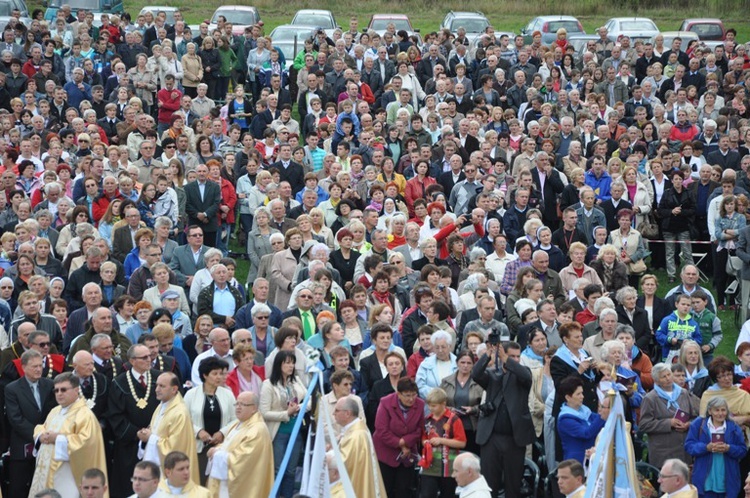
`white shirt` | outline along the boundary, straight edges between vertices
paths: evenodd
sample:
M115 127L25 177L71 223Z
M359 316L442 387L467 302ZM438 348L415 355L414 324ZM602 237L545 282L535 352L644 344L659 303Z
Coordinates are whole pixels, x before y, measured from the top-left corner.
M585 487L586 486L582 485L577 488L571 493L565 496L568 497L575 496L582 488L585 489Z
M226 355L222 357L217 354L212 347L212 348L198 355L193 363L191 371L191 379L194 386L202 385L202 383L198 369L201 362L208 357L216 357L226 361L229 365L228 373L234 370L235 366L232 356L232 350L230 349Z
M670 493L667 494L668 497L676 496L677 495L684 492L689 492L691 489L690 484L688 483L680 489L674 492Z

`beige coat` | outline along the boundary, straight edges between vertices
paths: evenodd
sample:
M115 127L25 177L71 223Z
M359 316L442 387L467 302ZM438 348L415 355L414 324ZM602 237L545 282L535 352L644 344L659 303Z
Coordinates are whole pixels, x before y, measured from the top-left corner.
M289 400L285 389L277 385L272 385L270 379L266 379L261 386L260 403L260 411L268 427L272 439L274 439L282 422L288 422L290 418L287 409ZM290 386L294 396L298 401L301 404L306 394L306 390L304 386L300 381L296 380ZM310 408L310 404L308 404L308 409Z

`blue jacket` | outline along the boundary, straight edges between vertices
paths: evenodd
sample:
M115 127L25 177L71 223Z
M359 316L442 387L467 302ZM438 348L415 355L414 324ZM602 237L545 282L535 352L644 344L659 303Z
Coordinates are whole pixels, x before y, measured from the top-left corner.
M558 417L557 428L557 432L560 438L563 451L562 459L575 459L582 463L584 462L586 450L594 446L596 438L600 430L605 426L605 422L598 414L592 411L586 421L571 413L574 411L565 404L564 404Z
M416 382L419 389L419 396L423 399L425 399L431 390L437 387L440 387L442 380L438 374L437 367L437 358L435 355L431 355L424 360L420 365L417 371L416 378ZM454 373L457 369L456 356L451 353L450 356L451 367L452 369L451 373Z
M585 173L585 184L591 187L594 191L597 200L604 201L609 200L611 197L610 190L612 179L610 175L605 171L602 174L600 178L596 178L592 170L590 170Z
M692 475L692 482L701 497L704 493L704 485L710 471L714 453L706 451L707 444L711 442L710 432L707 425L708 418L699 417L691 423L685 443L685 451L695 458ZM725 482L725 496L730 497L737 496L741 489L743 481L740 476L740 461L747 452L742 429L735 423L727 418L726 425L725 441L730 447L729 451L724 454Z
M688 320L680 320L677 316L677 312L675 311L663 319L659 327L656 332L656 339L658 343L662 348L662 353L663 359L666 359L671 349L680 349L682 342L686 339L691 339L697 342L698 344L702 344L702 337L698 323L689 315ZM673 337L678 340L677 344L670 344Z
M139 251L140 251L138 247L134 247L131 251L126 257L124 263L125 278L129 281L130 278L134 271L139 268L142 264L139 257Z

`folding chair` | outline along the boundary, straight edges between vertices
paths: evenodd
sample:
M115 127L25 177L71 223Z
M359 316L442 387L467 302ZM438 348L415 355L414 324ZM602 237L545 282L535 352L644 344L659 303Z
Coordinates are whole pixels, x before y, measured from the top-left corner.
M697 253L693 252L693 256L694 264L698 270L700 280L707 282L711 279L704 273L700 266L703 261L706 257L710 255L710 252L702 253Z

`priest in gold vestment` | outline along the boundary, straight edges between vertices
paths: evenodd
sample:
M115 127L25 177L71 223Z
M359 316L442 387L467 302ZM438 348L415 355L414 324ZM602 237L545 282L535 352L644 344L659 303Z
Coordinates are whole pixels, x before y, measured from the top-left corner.
M141 429L137 434L141 442L139 446L139 457L143 460L151 461L159 466L163 466L166 455L174 451L185 453L190 459L191 478L195 484L200 484L196 446L192 421L188 410L179 391L179 379L173 372L164 372L157 379L155 390L157 399L161 402L153 414L150 427Z
M34 429L37 463L29 496L33 497L38 492L46 488L53 488L60 492L62 496L78 496L79 492L78 486L81 482L84 473L87 469L96 468L106 472L106 461L101 427L96 417L86 404L85 400L79 397L79 380L70 372L58 375L54 381L54 391L58 406L51 411L43 425L39 425Z
M171 498L175 497L194 498L210 498L211 495L208 489L197 484L192 480L191 476L193 466L199 465L196 458L190 459L185 453L178 451L173 451L165 456L164 461L164 477L159 483L157 496L160 498Z
M375 453L371 435L365 423L359 417L358 406L352 396L347 396L339 399L336 404L334 414L336 421L342 428L342 436L339 444L343 461L355 492L358 498L386 498L386 493L379 466Z
M237 397L235 412L238 419L221 430L225 437L223 444L209 450L211 472L208 486L213 498L266 498L270 495L274 481L273 444L268 429L262 416L258 411L259 400L256 394L246 390Z

